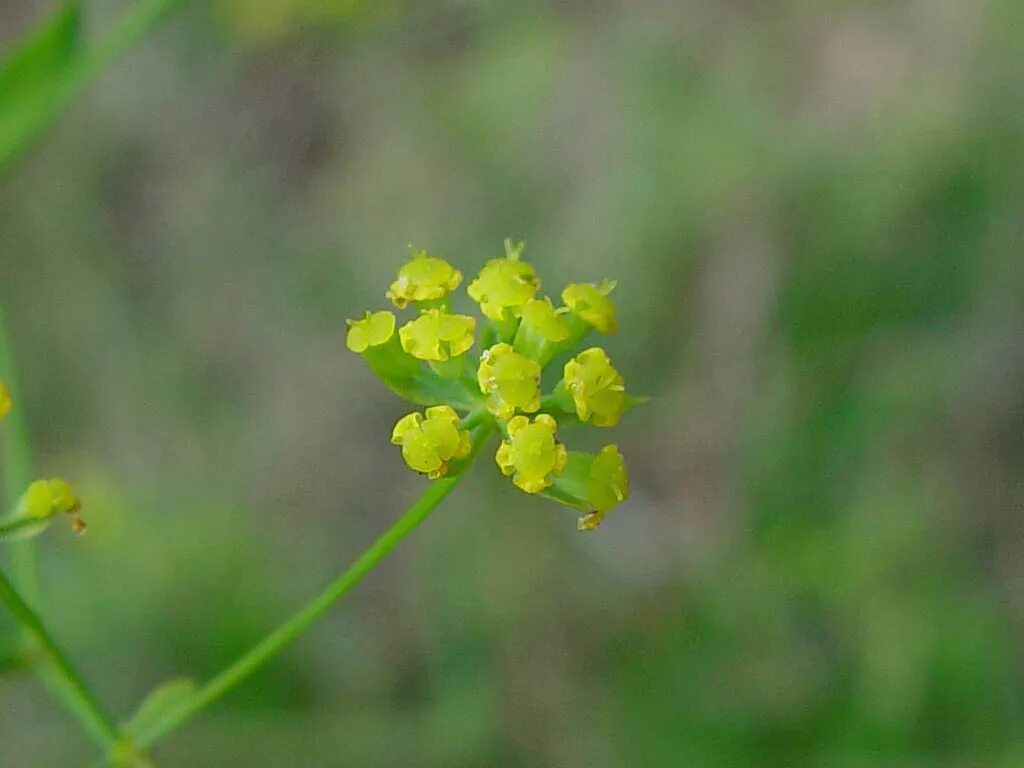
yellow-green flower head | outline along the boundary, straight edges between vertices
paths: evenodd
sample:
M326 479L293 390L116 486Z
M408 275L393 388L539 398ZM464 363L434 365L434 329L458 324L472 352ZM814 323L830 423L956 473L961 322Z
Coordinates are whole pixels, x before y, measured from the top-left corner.
M440 299L458 287L462 279L462 274L445 260L428 255L425 251L414 252L412 259L399 269L397 277L386 293L386 297L392 301L396 307L401 309L406 307L410 301L426 301Z
M591 466L586 498L595 510L580 519L579 524L580 530L591 530L597 527L609 511L628 497L628 475L623 458L616 445L608 445L595 457Z
M555 440L556 423L554 418L546 414L540 414L531 422L527 416L515 416L507 424L508 440L503 441L496 454L496 461L503 474L512 476L513 483L527 493L538 493L552 484L553 478L565 467L568 456L565 446Z
M614 281L604 280L600 286L584 283L570 284L562 291L562 299L565 304L578 317L602 333L614 333L618 330L617 312L610 295L616 285Z
M0 381L0 420L11 410L13 404L10 394L3 381Z
M522 306L522 322L535 329L546 342L560 342L568 338L570 334L570 329L563 316L567 309L555 310L549 298L531 299Z
M487 317L496 321L506 320L509 315L515 317L519 315L523 306L534 297L541 284L532 266L518 260L524 244L514 245L506 239L505 244L507 256L503 258L488 260L479 274L469 285L467 290L470 296L480 304L482 313Z
M583 422L589 421L596 426L611 427L617 424L625 408L625 388L623 378L613 366L604 350L593 346L566 363L564 370L564 385L574 401L577 414Z
M371 312L367 311L364 318L360 320L348 320L349 329L346 340L346 344L349 350L360 354L370 347L378 346L387 342L394 334L396 319L393 313L386 311Z
M449 461L455 458L463 458L469 454L471 444L469 431L458 429L459 417L455 410L449 406L443 405L425 409L425 417L417 412L409 414L398 421L393 431L391 442L401 446L403 458L410 468L418 472L427 474L432 479L443 477L447 473Z
M472 316L449 314L437 309L424 310L418 318L400 327L399 332L402 348L411 355L425 361L444 361L462 354L469 350L474 342L475 320Z
M487 409L501 420L511 419L517 409L526 412L536 412L540 407L541 400L540 387L541 368L538 363L519 354L507 343L499 343L484 351L481 357L477 375L480 388L487 397Z
M54 478L50 480L38 480L31 483L22 498L25 514L29 517L42 520L59 513L76 513L80 506L80 502L72 486L60 478Z

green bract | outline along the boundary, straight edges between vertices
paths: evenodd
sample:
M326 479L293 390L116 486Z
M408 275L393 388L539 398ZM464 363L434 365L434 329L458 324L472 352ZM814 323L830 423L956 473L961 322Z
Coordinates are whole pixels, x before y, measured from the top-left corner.
M466 289L483 314L480 352L473 353L478 319L450 312L450 292L460 284L462 274L446 261L418 252L401 269L386 295L398 309L411 308L416 312L400 324L390 311L367 312L362 319L349 322L347 346L366 360L372 370L401 398L427 408L424 412L413 412L398 420L391 437L408 467L433 479L457 475L472 462L488 437L498 430L502 438L494 457L502 473L524 492L541 495L581 511L580 530L595 529L609 511L628 497L628 477L623 457L616 445L607 445L597 454L569 451L558 438L559 424L614 427L627 409L641 400L626 395L623 379L601 347L577 351L581 341L593 329L608 334L618 329L611 282L569 284L561 294L565 306L556 307L548 297L536 297L541 285L533 266L519 259L524 246L505 241L506 257L487 261ZM541 374L554 358L574 354L563 367L563 378L549 394L542 393Z

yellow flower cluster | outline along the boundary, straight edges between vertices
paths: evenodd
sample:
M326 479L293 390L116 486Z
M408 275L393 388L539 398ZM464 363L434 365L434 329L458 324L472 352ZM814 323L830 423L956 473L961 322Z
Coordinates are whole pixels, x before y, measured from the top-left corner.
M636 399L628 397L623 378L602 348L594 346L572 355L589 332L614 333L618 327L612 282L570 284L561 292L562 306L555 306L549 297L538 295L541 285L534 267L521 259L524 244L505 241L505 256L488 260L467 287L468 297L478 304L484 321L451 311L452 292L462 283L462 273L446 261L419 250L400 268L386 295L398 310L412 308L416 315L400 326L392 311L367 312L362 319L349 321L347 347L365 358L374 372L401 397L426 408L403 416L394 427L392 438L408 467L435 480L462 471L489 435L498 430L502 438L495 457L499 470L524 492L542 495L582 510L580 529L591 530L629 494L625 463L616 445L608 445L596 454L569 451L557 437L560 419L600 427L614 427ZM541 378L547 366L562 355L562 378L546 396Z

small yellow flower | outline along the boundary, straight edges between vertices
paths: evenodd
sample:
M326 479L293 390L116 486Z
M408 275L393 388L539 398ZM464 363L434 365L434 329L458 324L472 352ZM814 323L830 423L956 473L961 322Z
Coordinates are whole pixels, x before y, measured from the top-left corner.
M9 392L2 380L0 380L0 419L1 419L8 414L12 407L13 403Z
M515 352L509 344L499 343L482 353L478 370L478 382L481 390L487 397L487 409L501 420L511 419L517 409L526 412L536 412L540 407L541 400L540 387L541 368L538 363Z
M628 475L623 458L616 445L608 445L595 457L591 466L587 494L588 501L594 510L580 518L578 526L579 530L593 530L599 525L609 511L628 497Z
M570 336L570 329L563 316L567 310L565 309L556 310L548 297L541 299L531 299L522 308L522 323L536 330L546 342L562 342Z
M554 477L565 467L568 456L565 446L555 440L556 421L550 415L540 414L531 422L527 416L516 416L509 421L507 427L509 439L502 442L496 454L496 461L503 474L512 476L513 483L527 493L538 493L551 485Z
M518 260L524 244L513 245L510 240L505 240L506 258L492 259L487 262L477 277L469 285L467 290L470 296L480 304L482 313L491 320L500 321L519 316L522 308L537 293L540 283L532 266Z
M349 329L346 340L346 344L349 350L361 354L369 348L381 345L387 342L394 334L396 319L393 313L386 311L371 312L367 311L364 318L360 320L348 320Z
M462 355L471 348L474 342L475 318L470 316L449 314L437 309L425 310L418 318L400 327L399 334L402 347L406 352L419 359L429 361L443 361Z
M596 426L611 427L617 424L625 408L625 388L622 376L612 365L606 353L601 348L593 347L581 353L565 364L564 371L564 384L574 402L577 414L582 421L590 421Z
M456 289L462 280L462 274L445 260L428 255L425 251L414 252L413 258L399 269L397 277L385 295L400 309L405 308L412 301L427 301L439 299Z
M471 445L469 431L458 429L459 417L455 410L449 406L443 405L427 408L424 416L417 412L409 414L398 421L393 431L391 442L401 446L403 458L410 468L418 472L427 474L432 479L443 477L447 473L450 459L463 458L469 454Z
M76 513L80 507L80 502L72 486L60 478L54 478L49 480L37 480L31 483L22 498L21 502L24 506L24 513L29 517L42 520L59 513Z
M616 285L614 281L604 280L600 286L584 283L570 284L562 291L562 300L576 316L602 333L613 333L617 331L618 325L616 309L610 295Z

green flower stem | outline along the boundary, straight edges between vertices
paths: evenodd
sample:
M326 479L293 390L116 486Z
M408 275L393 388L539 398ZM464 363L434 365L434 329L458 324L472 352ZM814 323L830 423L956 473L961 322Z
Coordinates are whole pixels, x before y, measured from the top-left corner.
M92 49L87 51L81 63L75 70L69 84L69 94L78 86L92 79L102 71L109 63L142 38L168 14L187 0L145 0L136 4Z
M12 347L3 315L0 311L0 376L9 390L13 405L0 427L0 443L4 467L2 492L7 505L13 505L32 481L31 452ZM34 547L32 541L19 541L11 544L12 562L15 582L29 603L37 608L39 604L39 589Z
M0 599L25 631L30 634L41 649L49 658L54 668L59 672L61 684L61 699L76 716L93 739L106 750L110 750L122 740L117 724L104 710L89 690L72 664L57 645L37 614L19 593L5 574L0 570Z
M24 528L39 524L44 521L27 517L23 517L5 522L0 522L0 538L6 537L16 533Z
M433 481L419 499L344 572L324 590L239 659L208 682L194 696L136 735L135 743L142 748L150 747L238 685L266 664L307 630L369 573L400 543L427 518L438 505L465 477L465 471L458 475ZM491 435L494 427L485 423L477 429L470 461L474 459Z

